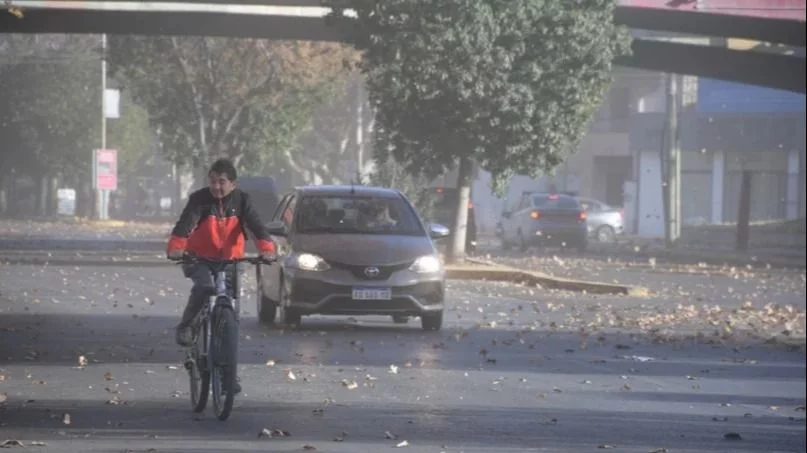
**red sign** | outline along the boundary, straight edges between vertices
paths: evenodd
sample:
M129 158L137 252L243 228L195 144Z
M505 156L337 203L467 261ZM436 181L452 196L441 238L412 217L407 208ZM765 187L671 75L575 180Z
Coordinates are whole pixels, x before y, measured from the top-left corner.
M619 0L619 6L646 8L652 8L685 11L699 12L767 18L787 19L805 21L807 0Z
M117 190L117 150L113 149L95 149L96 181L96 188L102 190L107 190L112 191Z

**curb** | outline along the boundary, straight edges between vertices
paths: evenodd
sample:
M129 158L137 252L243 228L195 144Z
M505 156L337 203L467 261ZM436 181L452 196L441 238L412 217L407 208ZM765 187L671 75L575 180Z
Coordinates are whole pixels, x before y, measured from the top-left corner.
M466 258L468 262L478 266L486 266L482 268L470 266L465 267L459 266L446 268L449 278L503 281L533 285L538 285L546 288L582 292L594 294L611 294L626 295L636 297L645 297L649 295L649 290L643 287L578 280L556 277L550 275L532 271L526 271L478 259Z
M446 278L457 280L475 280L502 281L541 286L547 288L583 292L594 294L619 294L639 297L648 295L648 291L640 287L575 280L554 277L544 274L526 271L469 259L470 265L462 266L446 265ZM138 257L128 257L112 256L100 258L77 256L33 256L29 254L21 254L17 256L0 255L0 265L82 266L124 267L143 268L176 267L175 263L162 259Z

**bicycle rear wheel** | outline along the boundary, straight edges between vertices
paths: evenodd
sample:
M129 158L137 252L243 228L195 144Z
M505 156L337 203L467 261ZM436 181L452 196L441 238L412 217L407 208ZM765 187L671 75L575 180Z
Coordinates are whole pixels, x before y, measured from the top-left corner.
M212 392L214 412L219 420L226 420L231 412L235 396L233 390L236 378L238 345L238 328L233 310L228 307L219 307L214 311L213 324L213 335L211 341L212 366L211 373Z
M191 350L189 361L186 365L189 375L191 395L191 402L193 411L197 413L201 412L205 409L208 399L210 391L210 373L207 364L207 359L204 353L204 346L207 336L207 323L201 323Z

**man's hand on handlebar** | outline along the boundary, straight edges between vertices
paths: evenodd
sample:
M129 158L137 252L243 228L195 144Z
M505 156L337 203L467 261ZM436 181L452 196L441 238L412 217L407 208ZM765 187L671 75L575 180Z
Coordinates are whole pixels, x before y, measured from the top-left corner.
M267 252L259 254L259 258L261 262L268 264L272 263L276 261L277 261L277 255L274 253L270 253Z

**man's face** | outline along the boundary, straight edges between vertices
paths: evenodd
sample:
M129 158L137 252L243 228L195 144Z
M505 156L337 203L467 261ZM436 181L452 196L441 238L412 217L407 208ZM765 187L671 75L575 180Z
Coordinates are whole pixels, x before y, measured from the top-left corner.
M212 172L209 175L209 189L214 198L220 199L225 197L233 191L235 187L235 182L228 179L227 174L219 174Z

